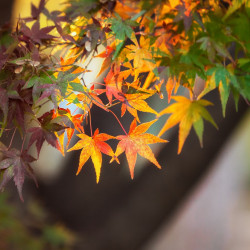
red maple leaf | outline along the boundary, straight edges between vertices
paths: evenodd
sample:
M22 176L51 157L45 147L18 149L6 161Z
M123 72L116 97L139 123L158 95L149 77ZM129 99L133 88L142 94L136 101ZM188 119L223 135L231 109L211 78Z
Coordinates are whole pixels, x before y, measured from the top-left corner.
M122 94L121 96L121 88L123 81L123 75L121 78L120 71L120 67L114 64L113 64L108 74L104 80L106 87L106 95L108 99L110 104L112 104L113 95L117 100L124 101L124 98Z
M42 28L40 28L40 24L39 21L36 21L33 25L31 29L27 26L26 26L24 22L21 23L20 31L22 32L24 36L22 39L26 41L30 39L32 41L39 44L42 44L42 41L50 39L56 38L55 36L48 34L56 27L54 26L49 26Z
M7 149L0 149L0 152L3 154L4 158L0 163L0 171L4 173L3 174L2 179L0 185L0 190L4 189L4 188L9 181L13 178L19 194L20 199L23 201L22 191L23 185L25 179L25 175L27 175L31 177L35 182L38 187L37 182L33 173L33 171L30 165L30 163L36 160L35 158L28 154L27 155L27 151L20 152L19 150L13 148L9 150Z

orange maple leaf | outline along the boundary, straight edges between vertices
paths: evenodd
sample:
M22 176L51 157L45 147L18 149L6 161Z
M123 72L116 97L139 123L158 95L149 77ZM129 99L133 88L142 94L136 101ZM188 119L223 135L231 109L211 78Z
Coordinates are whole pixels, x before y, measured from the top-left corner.
M137 6L136 2L130 1L117 1L116 4L115 8L115 12L119 14L123 19L127 19L139 12L138 5Z
M184 73L181 73L178 80L177 80L175 76L173 77L169 77L167 82L166 83L166 90L168 94L168 103L169 103L172 97L172 93L174 89L174 93L176 93L180 85L180 81L181 77L183 74Z
M123 80L124 75L120 75L120 66L113 64L109 72L104 80L106 87L106 95L108 99L110 104L112 104L113 95L117 100L123 101L124 99L124 97L120 94L121 92L121 87Z
M98 77L106 70L110 67L110 65L112 62L112 56L114 52L114 48L110 46L107 46L105 50L101 53L94 57L104 58L104 60L102 64L101 68L97 76Z
M71 115L71 112L69 117L71 121L74 126L74 128L69 127L69 128L66 129L67 139L68 140L67 143L66 147L68 148L69 145L73 135L75 131L76 130L81 133L84 133L84 129L82 123L83 123L84 115L85 114L81 114Z
M162 24L162 28L156 30L155 35L157 38L155 42L155 45L161 50L170 55L172 55L174 46L176 46L178 42L179 42L181 37L174 29L175 29L172 23L167 23L163 21Z
M71 148L66 152L68 152L73 150L77 150L82 149L80 156L79 162L79 166L76 175L78 175L84 165L91 156L92 162L93 162L96 174L96 182L98 183L99 181L102 163L102 153L113 157L114 153L112 149L105 141L115 138L113 136L103 133L99 133L99 128L98 130L97 128L92 137L89 136L85 134L78 134L77 136L82 139L80 140Z
M128 134L129 135L120 135L116 137L116 138L121 141L118 143L116 151L114 156L111 161L111 162L117 157L125 151L126 157L129 165L130 173L132 180L134 177L134 170L137 157L137 153L143 157L147 159L154 164L159 168L161 168L161 167L155 157L151 149L147 144L162 143L167 141L148 133L145 133L149 128L156 120L138 125L137 127L136 123L136 119L134 119L130 126L130 130Z
M65 58L61 57L60 60L61 67L57 68L57 71L62 71L64 72L69 70L73 68L74 66L75 68L72 73L73 74L81 73L86 72L84 71L89 72L88 70L86 71L86 69L81 67L80 66L76 64L76 60L78 57L78 55L75 55L75 56L67 58L68 59L63 59Z

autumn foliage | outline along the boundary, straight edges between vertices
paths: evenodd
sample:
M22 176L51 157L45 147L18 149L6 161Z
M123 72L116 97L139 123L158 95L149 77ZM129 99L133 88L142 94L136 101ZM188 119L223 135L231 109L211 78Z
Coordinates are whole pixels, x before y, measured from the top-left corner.
M31 5L31 17L19 19L14 30L7 25L0 27L0 110L1 126L0 135L9 137L9 143L0 145L1 157L0 161L1 180L0 189L4 188L9 180L13 179L17 187L21 200L24 180L27 175L35 179L30 163L36 160L29 152L32 145L36 148L38 158L44 141L56 148L64 155L66 151L81 150L77 175L90 157L96 171L96 181L99 182L102 165L102 154L110 156L110 162L119 162L120 155L125 152L132 179L138 154L151 162L157 167L161 168L148 144L168 142L160 138L171 127L179 125L179 142L178 153L181 153L185 141L193 126L202 146L202 138L205 120L218 127L206 108L213 104L205 99L205 95L216 88L219 92L224 116L229 93L233 93L236 105L241 95L248 102L250 98L250 3L245 0L222 1L212 0L207 1L175 0L163 1L139 0L135 1L125 0L102 1L98 0L70 0L65 6L65 11L49 11L46 7L45 0L41 0L39 6ZM91 116L92 106L97 106L105 112L112 114L123 131L122 135L110 135L98 129L92 131ZM97 58L102 58L103 62L98 75L104 76L104 82L85 83L85 75L90 71L89 64ZM157 118L170 114L157 136L146 132L156 122ZM154 110L147 100L156 95L166 107L162 110ZM120 120L124 116L133 116L130 130L126 131ZM20 134L23 142L21 148L14 148L11 144L16 133ZM140 112L151 113L152 120L144 123L140 122ZM46 17L48 26L41 27L40 16ZM117 140L117 148L112 150L108 140ZM80 140L73 145L71 141L74 132ZM120 104L121 112L117 114L111 108ZM85 133L84 125L90 126L90 134ZM51 108L46 111L41 111L48 103ZM70 104L75 108L64 107Z

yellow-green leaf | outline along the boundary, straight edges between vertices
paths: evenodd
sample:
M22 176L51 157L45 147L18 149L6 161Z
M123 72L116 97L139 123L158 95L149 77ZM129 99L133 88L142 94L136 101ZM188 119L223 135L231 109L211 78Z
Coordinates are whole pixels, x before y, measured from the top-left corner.
M160 112L159 115L161 116L168 113L173 113L167 120L165 124L161 130L158 136L160 136L164 133L169 129L179 123L179 138L178 155L181 151L187 137L190 131L193 125L202 146L203 122L202 118L212 123L217 129L217 126L213 119L205 107L213 104L208 101L203 99L199 100L191 100L185 97L181 96L172 97L176 102Z

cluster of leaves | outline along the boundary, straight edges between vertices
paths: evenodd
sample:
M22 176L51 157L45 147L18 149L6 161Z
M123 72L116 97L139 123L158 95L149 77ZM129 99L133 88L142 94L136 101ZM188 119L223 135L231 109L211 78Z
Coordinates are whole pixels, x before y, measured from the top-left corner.
M112 161L119 162L119 155L125 152L132 178L133 179L137 153L161 168L148 144L167 142L159 137L173 126L179 124L179 142L178 153L180 153L192 126L197 134L201 144L204 127L204 119L218 127L205 107L213 104L203 98L206 94L215 89L219 90L224 116L230 92L234 95L236 106L240 95L248 102L250 98L250 34L247 29L250 25L250 4L247 0L219 1L215 0L203 1L181 0L139 0L135 1L125 0L70 0L65 11L49 11L45 5L45 0L41 0L38 7L31 5L31 17L20 19L12 33L7 25L0 28L0 90L1 134L11 135L9 146L0 145L1 156L0 169L2 174L1 189L13 178L22 200L22 187L26 174L34 178L30 163L36 160L29 153L30 147L35 144L38 158L44 141L59 150L64 155L65 148L69 151L82 149L79 162L78 174L87 160L91 157L96 173L96 181L99 181L102 164L102 153L110 156ZM111 135L99 132L99 128L92 132L91 119L91 108L97 106L115 117L124 134L120 135ZM89 64L96 57L102 58L103 62L98 75L108 71L103 83L94 83L86 85L84 79L89 70ZM125 130L118 117L111 109L117 104L121 105L121 118L126 113L134 118L129 131ZM157 119L166 114L171 114L157 136L145 132ZM167 108L157 112L149 106L147 98L158 95ZM12 148L12 141L17 129L24 140L21 149ZM140 112L147 112L153 114L153 120L138 125ZM68 149L72 137L75 131L80 139L75 145ZM40 22L40 16L44 16L51 25L42 28ZM117 149L113 150L107 142L109 140L118 140ZM41 114L41 108L49 103L53 104L51 110ZM74 112L62 106L61 102L75 106ZM177 92L179 88L186 89L189 95L181 96ZM84 132L84 123L89 120L90 134ZM170 100L175 100L174 104L169 104Z

